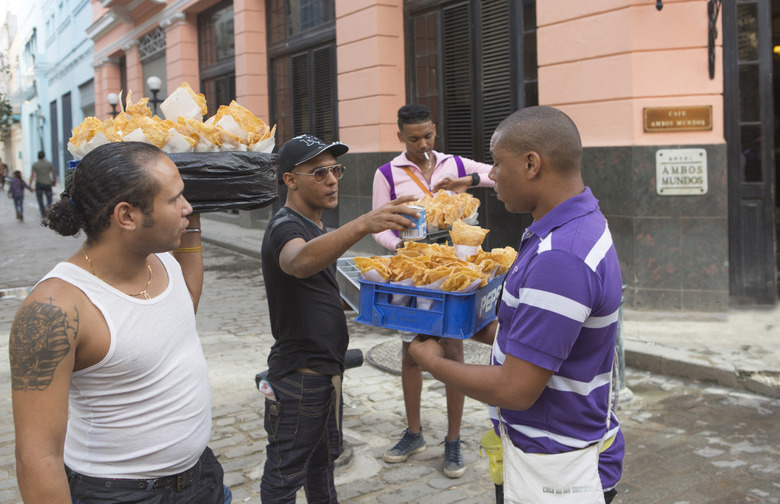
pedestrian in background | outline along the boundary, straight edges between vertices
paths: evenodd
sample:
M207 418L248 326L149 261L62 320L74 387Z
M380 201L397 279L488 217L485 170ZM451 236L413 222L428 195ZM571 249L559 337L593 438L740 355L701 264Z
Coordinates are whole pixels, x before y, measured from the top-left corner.
M9 184L9 196L13 199L16 212L16 217L18 221L23 222L24 198L24 190L26 189L32 192L32 188L23 180L20 170L15 170L13 176Z
M5 190L5 181L8 176L8 167L0 158L0 189Z
M157 146L136 142L119 142L102 145L83 157L61 199L49 211L43 223L62 236L77 236L83 229L87 238L78 252L54 267L23 301L12 323L9 345L18 483L24 502L55 504L129 503L148 504L229 504L231 492L223 486L223 469L207 445L211 429L211 409L208 370L196 328L195 314L202 290L203 268L200 240L200 221L183 195L184 184L174 163Z
M516 260L506 276L496 320L475 337L492 345L492 365L463 364L444 358L443 346L435 340L418 338L410 346L411 355L434 377L476 399L489 404L489 415L503 443L503 497L504 501L540 504L608 504L614 497L622 469L624 439L612 409L614 361L622 283L619 262L607 223L590 189L584 186L581 175L582 145L577 127L565 113L551 107L530 107L513 113L498 126L490 142L494 165L490 175L499 198L510 213L530 212L535 220L522 237Z
M405 151L375 172L373 183L372 208L377 208L398 196L414 195L416 201L426 196L432 196L440 189L461 193L471 186L493 187L493 181L488 178L491 166L464 158L435 151L436 129L430 110L425 105L409 104L400 108L397 113L398 139L405 147ZM426 449L421 419L422 370L409 354L409 344L417 334L402 332L402 354L401 377L407 425L399 441L382 456L387 463L403 462L410 456ZM448 428L444 441L445 445L443 471L448 478L460 478L466 470L460 442L460 430L464 401L464 395L451 387L445 387L447 408ZM388 230L372 235L378 244L394 252L404 243L397 232ZM464 359L462 340L453 340L447 345L445 353L446 357L462 363Z
M336 260L353 245L369 234L391 229L401 231L411 225L410 217L420 217L417 212L405 204L414 198L408 197L392 201L333 230L326 229L321 220L323 210L337 208L339 179L345 174L345 167L335 159L348 151L347 145L338 142L327 144L312 135L300 135L286 142L279 151L280 180L287 186L287 198L284 206L271 219L264 234L261 250L261 261L274 343L269 353L267 381L273 390L273 396L265 399L265 427L268 437L264 470L261 485L261 499L266 504L286 504L295 502L296 492L304 486L309 504L338 503L334 479L335 461L342 452L342 397L341 384L349 338L345 314L336 278Z
M51 206L52 200L52 187L56 185L56 173L53 166L49 161L45 159L45 151L38 151L38 160L32 166L29 184L34 185L40 212L42 219L45 215L47 209ZM47 202L44 204L44 197Z

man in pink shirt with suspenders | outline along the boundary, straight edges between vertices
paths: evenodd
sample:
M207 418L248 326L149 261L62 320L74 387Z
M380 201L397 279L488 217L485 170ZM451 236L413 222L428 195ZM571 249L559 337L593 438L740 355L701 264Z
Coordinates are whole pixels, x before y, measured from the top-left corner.
M434 194L441 189L453 192L463 192L471 186L491 187L495 184L487 176L493 166L464 158L435 151L436 130L430 110L424 105L408 104L398 110L398 139L407 149L391 161L377 169L373 183L373 208L377 208L400 196L413 195L419 198ZM408 426L399 442L382 456L386 462L395 463L405 461L408 457L425 449L426 443L423 437L420 411L422 384L422 370L409 354L409 345L416 335L411 333L402 333L402 385ZM446 386L448 425L448 431L445 440L444 474L451 478L459 478L465 473L465 467L459 438L464 399L464 395ZM377 243L393 252L403 245L403 241L392 229L372 235ZM446 357L463 363L463 340L452 339L446 347Z

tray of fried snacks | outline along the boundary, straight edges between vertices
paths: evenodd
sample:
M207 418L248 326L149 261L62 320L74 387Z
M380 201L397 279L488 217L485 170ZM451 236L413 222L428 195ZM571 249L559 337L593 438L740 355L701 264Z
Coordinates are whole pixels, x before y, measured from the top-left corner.
M433 234L450 229L453 223L458 220L462 220L466 223L472 225L476 225L478 217L478 210L480 203L479 199L466 192L458 194L453 194L443 190L439 190L433 197L426 196L413 204L424 206L426 209L426 218L429 234Z
M275 146L275 126L271 127L235 101L219 107L215 115L203 121L208 109L204 95L196 94L185 81L159 105L165 119L152 114L147 97L133 103L130 91L123 104L120 95L120 112L114 117L103 121L91 116L73 129L67 148L75 160L69 163L74 170L79 160L96 147L111 142L135 141L153 144L167 153L177 166L185 183L184 194L196 212L205 212L227 210L249 210L264 207L278 198L277 179L277 155L272 153Z
M353 265L359 273L359 315L355 321L370 325L442 337L469 338L493 319L504 276L516 257L516 251L510 247L485 251L479 250L464 259L458 257L453 246L415 242L407 242L395 256L356 257L348 259L339 268L346 268Z
M275 145L275 127L270 126L233 100L229 105L221 105L213 117L202 120L208 109L204 95L195 93L189 85L185 82L159 105L166 119L153 115L147 104L149 98L141 98L137 103L133 103L130 91L124 104L120 103L120 112L114 117L102 121L95 117L89 117L73 129L67 148L75 160L80 160L94 148L105 143L124 141L139 141L153 144L168 153L243 151L271 153Z

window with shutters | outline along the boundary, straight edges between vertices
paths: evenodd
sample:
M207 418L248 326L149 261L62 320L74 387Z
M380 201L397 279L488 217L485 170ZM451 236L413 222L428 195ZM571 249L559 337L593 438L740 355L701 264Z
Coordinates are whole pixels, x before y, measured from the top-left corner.
M477 98L474 88L477 81L472 78L476 66L475 55L471 50L476 35L470 28L471 2L464 2L442 9L442 57L443 69L442 80L443 112L441 117L446 135L447 150L454 153L482 157L476 149L473 132L474 125L472 118L477 118Z
M409 101L427 105L431 109L439 134L439 149L490 163L489 143L492 133L501 120L518 108L538 104L535 0L463 0L457 1L405 0L405 13L408 22L407 41L410 76L408 90Z
M198 15L198 32L200 83L200 90L205 96L208 108L208 116L213 116L221 105L229 105L236 95L235 75L234 21L232 0L220 3Z
M425 104L431 109L438 134L438 150L490 163L490 140L497 125L512 112L520 108L538 104L535 0L405 0L407 66L409 73L406 101ZM530 214L510 214L491 190L473 189L474 195L480 199L479 224L491 230L482 246L487 248L517 246L523 231L531 222Z
M335 0L269 0L267 4L268 14L268 29L270 44L276 43L331 22L335 19Z
M277 144L281 144L299 134L310 133L328 142L337 140L337 115L335 21L335 0L272 0L267 2L270 66L272 75L270 79L271 107L271 122L277 125Z
M414 62L413 74L415 79L414 86L417 103L425 105L432 111L433 117L438 118L440 113L439 106L438 51L437 37L438 13L434 12L428 12L415 17L413 21L412 35L414 39L415 50L412 55Z
M523 106L534 106L538 105L538 70L537 49L535 0L523 0L522 27L522 51L523 71L521 79L524 96Z
M120 85L119 90L127 90L127 64L126 55L119 56L119 64L118 62L119 71ZM123 102L127 95L126 91L125 91L122 96Z

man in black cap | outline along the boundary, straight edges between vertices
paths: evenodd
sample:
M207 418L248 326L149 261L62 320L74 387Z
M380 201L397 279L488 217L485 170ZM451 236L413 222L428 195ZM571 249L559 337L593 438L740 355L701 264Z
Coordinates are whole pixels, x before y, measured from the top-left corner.
M275 504L294 503L296 492L304 485L309 503L337 503L334 479L334 463L342 448L341 417L341 380L349 337L336 277L336 260L363 237L388 229L404 231L419 214L405 204L416 199L412 196L398 198L331 231L325 229L321 221L322 211L338 206L338 181L344 174L346 168L335 159L348 151L348 146L338 142L327 144L312 135L302 135L287 141L279 151L280 176L288 191L285 205L271 219L264 234L261 255L272 333L275 340L268 358L269 370L267 380L273 391L265 402L265 426L268 437L267 455L261 486L262 502Z

